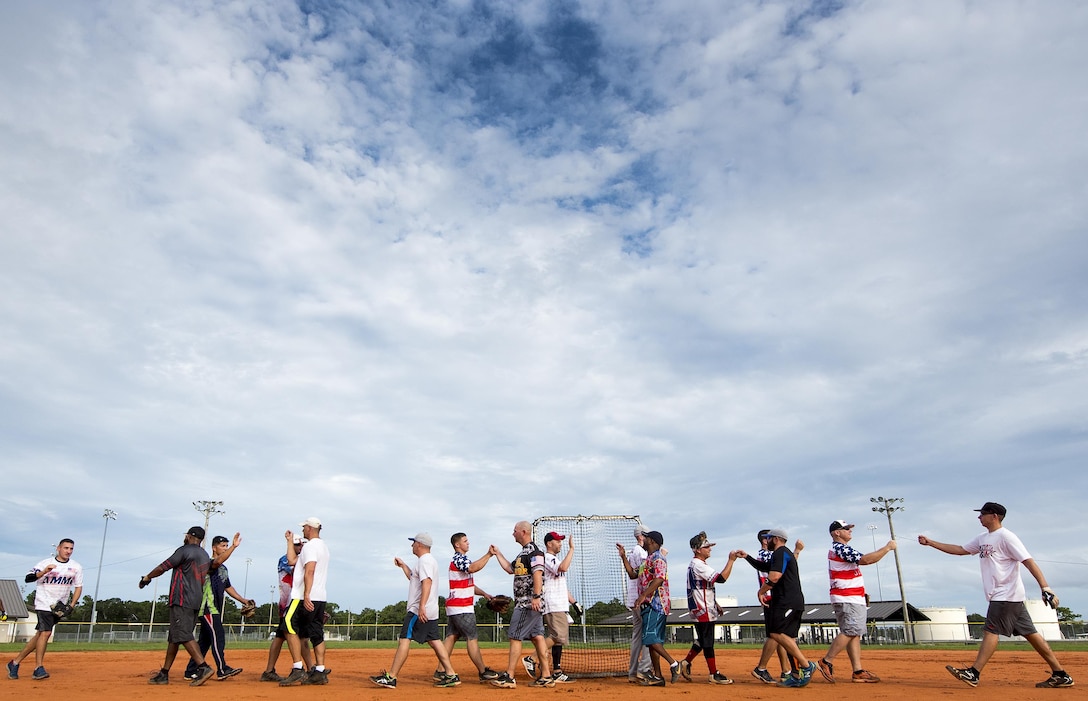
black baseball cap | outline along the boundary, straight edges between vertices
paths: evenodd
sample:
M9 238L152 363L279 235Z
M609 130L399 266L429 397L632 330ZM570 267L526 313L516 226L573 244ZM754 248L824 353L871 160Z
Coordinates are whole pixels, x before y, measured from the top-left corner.
M979 509L974 510L983 514L988 513L997 515L1002 518L1006 517L1007 509L1002 505L995 502L987 502Z
M213 546L223 543L229 543L228 539L224 536L218 535L213 538L212 543Z
M663 538L662 534L658 531L650 531L645 534L645 537L649 538L659 545L663 545Z
M200 541L203 541L205 537L205 531L203 527L197 526L192 526L186 533L187 536L193 537Z

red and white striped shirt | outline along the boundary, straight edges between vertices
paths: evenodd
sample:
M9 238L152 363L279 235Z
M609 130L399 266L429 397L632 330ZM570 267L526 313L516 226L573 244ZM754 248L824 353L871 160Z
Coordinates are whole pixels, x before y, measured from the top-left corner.
M469 557L462 553L455 553L449 565L449 595L445 602L447 616L470 613L474 613L474 594L475 588L473 576L469 571L471 561Z
M830 587L830 599L832 603L845 603L865 605L865 593L863 577L859 563L864 554L845 543L834 542L828 554Z

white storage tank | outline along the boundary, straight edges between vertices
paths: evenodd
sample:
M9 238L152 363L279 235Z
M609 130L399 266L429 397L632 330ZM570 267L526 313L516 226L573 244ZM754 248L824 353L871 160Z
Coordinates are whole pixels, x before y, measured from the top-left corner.
M933 642L966 641L970 639L967 615L965 607L929 607L917 609L931 620L914 623L913 627L916 643Z

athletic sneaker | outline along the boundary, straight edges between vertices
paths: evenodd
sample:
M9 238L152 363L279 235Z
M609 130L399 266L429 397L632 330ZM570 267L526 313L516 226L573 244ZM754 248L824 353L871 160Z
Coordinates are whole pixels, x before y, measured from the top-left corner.
M680 667L680 673L683 678L688 681L692 681L691 674L691 664L687 659L679 661Z
M547 687L555 687L555 681L549 676L545 677L543 676L539 678L534 680L530 685L532 687L544 688Z
M437 682L441 680L445 675L444 669L437 669L433 672L432 677L433 681Z
M7 663L8 678L14 680L18 679L19 665L14 663L12 660Z
M835 683L833 664L822 658L818 661L819 669L823 677L830 683Z
M370 681L383 688L396 689L397 683L397 679L390 676L384 669L380 675L372 676L369 677Z
M977 687L979 683L979 673L973 668L957 668L950 665L945 667L954 677L973 687Z
M516 687L516 682L510 674L503 672L489 682L492 685L503 688L512 688Z
M536 661L534 657L530 656L525 656L522 661L524 667L528 675L532 678L536 678Z
M217 680L221 681L240 674L243 670L242 668L236 668L226 667L217 671Z
M499 673L495 671L488 667L485 667L484 671L479 674L479 679L482 683L486 681L488 682L499 677Z
M713 684L724 685L732 684L733 680L724 675L719 672L715 672L714 674L710 675L709 679L709 683Z
M642 684L645 686L658 687L664 687L666 683L664 678L657 676L652 672L648 672L643 675L643 680Z
M197 678L190 682L190 686L201 686L215 673L211 666L206 664L206 663L197 668Z
M553 681L557 683L573 683L573 679L560 670L556 670L552 675Z
M771 675L768 670L757 668L752 669L751 675L765 684L777 684Z
M49 673L45 670L44 666L39 666L33 671L32 678L35 680L43 680L49 678Z
M283 681L284 677L280 676L273 670L271 671L266 671L261 673L260 680L262 682L277 682Z
M150 678L148 683L154 685L164 685L169 684L169 680L168 673L165 669L161 669L154 677Z
M307 673L303 669L292 667L290 674L278 683L282 686L300 686Z
M787 675L776 685L786 687L799 688L804 686L808 683L803 678L799 678L792 675Z
M315 667L309 671L301 682L301 685L324 685L328 684L328 670L318 671Z
M855 683L877 683L881 680L879 677L866 670L853 671L852 680Z
M192 681L198 678L199 674L195 671L187 671L182 676L187 680Z
M680 662L675 662L670 666L671 678L671 683L675 684L680 676Z
M1043 688L1061 688L1074 686L1074 682L1070 675L1064 672L1055 672L1047 679L1042 682L1036 684L1036 687Z
M818 665L814 662L810 661L808 666L801 670L801 677L803 681L807 684L813 675L818 669Z
M443 674L442 679L436 681L434 685L437 687L452 687L460 685L461 681L458 675L454 674L450 675Z

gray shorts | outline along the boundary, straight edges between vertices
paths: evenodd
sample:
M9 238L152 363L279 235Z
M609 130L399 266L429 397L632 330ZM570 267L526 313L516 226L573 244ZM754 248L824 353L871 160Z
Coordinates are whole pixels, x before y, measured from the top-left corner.
M478 639L476 619L474 613L466 613L452 615L447 617L447 637L453 635L459 638L468 641Z
M544 614L543 619L548 632L548 635L556 644L565 645L569 642L569 628L568 615L567 611L562 611Z
M834 603L833 608L838 626L842 634L849 636L860 637L866 635L867 611L866 606L862 604L844 603Z
M169 606L169 621L168 642L181 644L190 641L195 640L194 631L197 619L197 610L176 606Z
M541 612L526 608L515 608L508 629L507 637L511 640L530 640L536 637L544 637L543 617Z
M991 601L988 607L984 628L984 632L1005 636L1026 636L1038 633L1023 602L1013 602Z

